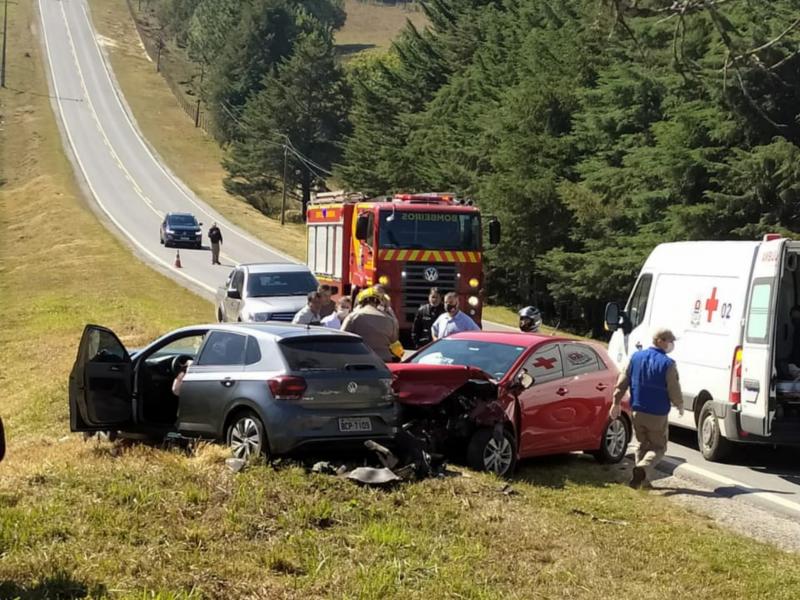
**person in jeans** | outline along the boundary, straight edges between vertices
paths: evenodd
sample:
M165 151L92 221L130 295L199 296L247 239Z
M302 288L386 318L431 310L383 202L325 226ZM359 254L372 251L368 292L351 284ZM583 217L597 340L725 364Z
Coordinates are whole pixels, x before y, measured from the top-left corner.
M457 293L450 292L445 295L444 302L445 312L439 316L432 326L431 331L433 340L437 340L462 331L476 331L480 329L473 320L459 309L459 299Z
M658 329L654 334L651 347L635 352L631 357L626 369L620 373L614 393L612 407L609 415L611 419L619 418L621 410L621 400L630 388L634 431L639 445L635 453L635 461L630 486L636 488L649 485L654 468L663 458L666 452L668 439L668 417L671 405L676 407L682 417L684 410L676 363L667 355L674 349L675 335L668 329Z
M219 261L220 251L223 239L221 232L216 222L214 222L207 233L211 244L212 258L212 265L216 264L217 265L221 264Z

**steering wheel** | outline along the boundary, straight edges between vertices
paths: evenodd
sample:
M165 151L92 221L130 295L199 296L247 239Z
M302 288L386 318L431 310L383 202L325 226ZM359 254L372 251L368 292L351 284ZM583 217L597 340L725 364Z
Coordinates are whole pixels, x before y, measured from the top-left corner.
M185 369L189 361L193 360L192 355L182 354L174 356L171 362L171 369L172 373L176 376L181 371Z

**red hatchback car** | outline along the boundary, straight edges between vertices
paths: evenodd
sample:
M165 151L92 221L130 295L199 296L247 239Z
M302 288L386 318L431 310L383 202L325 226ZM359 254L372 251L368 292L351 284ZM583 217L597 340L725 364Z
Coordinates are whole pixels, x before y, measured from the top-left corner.
M404 429L427 441L434 451L462 453L471 467L504 475L512 472L518 459L536 456L581 451L590 452L603 462L618 462L624 457L632 431L628 398L623 401L623 413L618 419L609 420L609 412L618 371L604 349L592 344L565 338L523 333L480 332L456 334L429 344L402 363L390 366L394 376L394 387L403 410Z

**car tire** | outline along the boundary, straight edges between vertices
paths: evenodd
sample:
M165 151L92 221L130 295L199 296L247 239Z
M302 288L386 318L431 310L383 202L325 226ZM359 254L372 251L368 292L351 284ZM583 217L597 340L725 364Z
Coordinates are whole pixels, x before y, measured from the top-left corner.
M195 244L195 249L202 249L202 244L203 243L199 242Z
M717 462L722 461L729 456L733 449L733 444L722 436L716 416L714 413L712 403L709 401L702 405L697 422L697 439L699 448L704 458L710 461Z
M258 457L268 455L268 445L264 427L259 417L253 411L247 410L236 413L230 421L226 433L226 441L231 450L234 457L248 461Z
M603 430L600 448L591 454L601 463L612 464L620 462L624 457L631 439L631 427L627 420L623 417L607 421L608 422Z
M510 476L513 472L516 465L517 454L516 443L512 433L507 429L503 429L502 439L499 444L495 439L494 428L481 428L476 431L471 438L467 450L467 465L477 471L485 471L492 472L502 477Z
M217 321L220 323L226 322L225 321L223 312L221 308L217 308Z
M160 235L160 244L162 245L166 244L165 243L164 239L162 235Z

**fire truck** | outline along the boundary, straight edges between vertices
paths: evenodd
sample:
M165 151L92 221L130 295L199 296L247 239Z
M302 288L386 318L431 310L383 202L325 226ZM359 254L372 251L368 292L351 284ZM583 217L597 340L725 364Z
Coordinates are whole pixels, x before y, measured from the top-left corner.
M427 299L430 288L437 287L444 294L451 291L459 294L461 309L481 325L483 290L483 236L480 210L470 202L448 194L434 193L385 196L369 199L358 193L331 192L315 194L307 208L307 264L319 281L334 288L334 296L349 295L354 297L360 290L379 283L386 288L402 330L410 330L417 310ZM496 218L488 221L489 244L498 244L500 237L500 223Z

